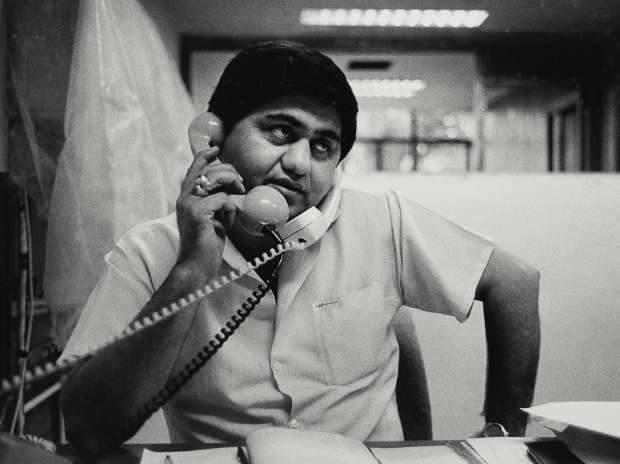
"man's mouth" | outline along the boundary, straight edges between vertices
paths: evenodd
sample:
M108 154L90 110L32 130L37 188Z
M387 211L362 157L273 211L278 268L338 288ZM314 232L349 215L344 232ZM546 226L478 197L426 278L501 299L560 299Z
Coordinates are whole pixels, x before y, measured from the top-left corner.
M265 184L271 186L275 188L285 195L288 193L303 193L304 191L303 187L299 184L289 179L283 178L281 179L272 179L268 180Z

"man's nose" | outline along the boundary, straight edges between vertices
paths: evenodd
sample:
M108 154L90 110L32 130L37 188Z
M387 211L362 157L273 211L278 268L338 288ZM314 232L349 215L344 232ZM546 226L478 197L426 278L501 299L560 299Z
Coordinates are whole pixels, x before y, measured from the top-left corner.
M304 138L301 138L296 141L288 145L286 151L281 158L281 162L283 169L297 176L302 176L306 174L310 171L311 163L311 150L309 140Z

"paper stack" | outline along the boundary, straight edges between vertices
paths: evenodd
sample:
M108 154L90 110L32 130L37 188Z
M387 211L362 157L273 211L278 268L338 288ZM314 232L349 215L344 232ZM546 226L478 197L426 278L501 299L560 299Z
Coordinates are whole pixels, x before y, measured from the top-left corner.
M572 452L586 464L601 464L620 463L620 402L580 401L582 402L560 402L543 404L538 406L522 409L531 416L532 420L554 431L558 438L565 443Z

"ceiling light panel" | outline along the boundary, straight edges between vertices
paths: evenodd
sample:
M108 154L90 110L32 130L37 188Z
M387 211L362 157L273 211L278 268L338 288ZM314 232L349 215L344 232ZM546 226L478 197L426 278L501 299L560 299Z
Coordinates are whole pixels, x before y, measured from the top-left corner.
M422 9L325 9L302 9L300 15L300 23L307 26L370 27L406 27L429 28L476 28L482 25L489 15L488 10L476 10Z
M351 79L349 82L355 95L359 98L411 98L415 96L417 92L425 89L426 85L422 80L416 79Z

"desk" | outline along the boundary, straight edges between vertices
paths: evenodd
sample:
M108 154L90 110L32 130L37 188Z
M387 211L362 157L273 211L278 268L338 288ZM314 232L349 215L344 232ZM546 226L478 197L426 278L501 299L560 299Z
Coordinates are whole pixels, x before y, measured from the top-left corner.
M119 449L109 453L98 459L93 464L139 464L144 449L147 448L153 451L184 451L242 445L241 443L220 444L125 444ZM457 441L405 441L401 442L369 442L368 445L372 447L423 446L428 446L445 444L450 443L460 443ZM77 455L70 445L58 445L58 454L69 458L80 464L92 464L78 459Z
M147 448L153 451L163 452L170 451L184 451L222 447L238 446L241 443L220 444L128 444L124 445L119 449L109 453L95 461L93 464L138 464L141 459L143 450ZM429 446L448 445L457 452L464 440L455 440L451 441L413 441L391 442L370 442L366 444L371 448L385 447L399 447L410 446L414 447ZM92 464L78 459L73 449L68 445L59 445L58 450L59 454L74 460L80 464ZM532 439L538 441L559 443L559 439L551 438ZM479 462L470 458L464 457L472 463Z
M98 459L93 464L139 464L143 450L147 448L154 451L184 451L213 448L224 446L239 446L232 443L223 445L211 444L125 444L120 449L113 451ZM69 445L58 445L58 454L69 458L80 464L92 464L79 459L73 448Z

